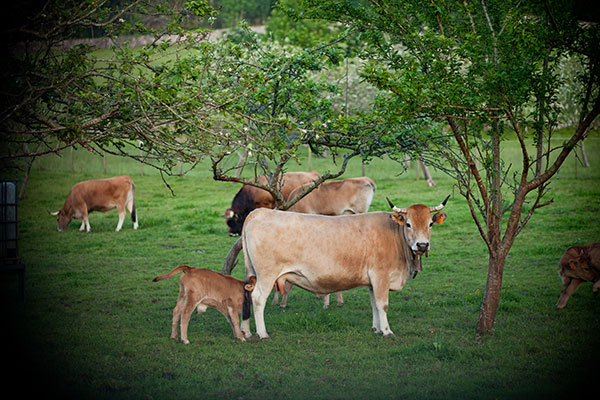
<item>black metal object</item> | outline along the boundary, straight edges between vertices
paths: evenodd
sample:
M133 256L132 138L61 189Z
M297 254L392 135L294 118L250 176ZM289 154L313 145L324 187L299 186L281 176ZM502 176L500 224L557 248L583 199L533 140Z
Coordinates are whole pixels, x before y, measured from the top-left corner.
M22 262L18 249L18 220L17 211L18 207L17 198L17 181L0 181L0 268L3 273L14 273L18 274L19 284L19 298L23 303L25 300L25 266Z

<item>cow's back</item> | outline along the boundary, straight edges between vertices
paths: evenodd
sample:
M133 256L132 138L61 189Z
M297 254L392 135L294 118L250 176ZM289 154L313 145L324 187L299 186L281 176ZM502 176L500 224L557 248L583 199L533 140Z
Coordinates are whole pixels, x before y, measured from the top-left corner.
M350 178L342 180L325 182L304 197L291 207L290 211L306 213L329 215L339 215L346 214L363 213L367 212L372 200L376 186L373 180L367 177L361 177L359 178ZM290 196L292 198L296 196L306 189L306 185L293 191Z
M132 179L126 175L122 176L96 180L91 180L80 182L73 186L70 195L74 207L81 207L84 203L87 207L88 211L100 211L104 212L115 208L117 203L124 204L130 190L134 190L134 184Z

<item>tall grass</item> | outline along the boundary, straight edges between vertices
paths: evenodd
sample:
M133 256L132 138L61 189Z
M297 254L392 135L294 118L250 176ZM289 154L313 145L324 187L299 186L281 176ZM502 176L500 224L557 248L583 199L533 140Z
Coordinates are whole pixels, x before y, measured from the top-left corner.
M400 292L390 293L389 321L395 337L386 339L371 333L371 311L366 288L344 292L344 306L322 310L322 300L296 287L290 294L286 310L268 304L264 317L272 340L241 343L235 340L226 319L214 310L192 317L189 330L190 345L169 339L172 312L178 292L177 277L153 284L152 278L182 264L219 270L235 239L228 237L222 215L240 186L213 181L207 163L200 166L187 176L166 178L174 192L173 196L157 172L146 167L143 175L136 161L108 157L105 175L101 158L81 150L75 152L72 173L68 154L43 158L33 169L24 200L20 204L20 251L27 268L25 305L17 301L15 276L3 275L0 282L3 295L4 365L10 367L7 384L24 380L23 395L36 391L80 399L197 398L272 399L349 399L382 398L432 399L561 398L594 382L599 351L600 300L593 296L590 283L582 285L563 310L554 310L561 286L556 265L566 246L600 240L597 221L600 208L600 139L589 139L587 148L592 167L586 170L571 156L552 185L553 204L538 210L516 242L508 258L495 334L481 337L474 331L487 273L487 251L471 219L466 203L453 187L453 181L436 170L432 171L437 187L429 189L423 179L416 181L414 167L406 172L390 160L373 160L365 172L378 183L371 210L387 210L386 195L401 207L415 203L438 204L448 194L453 194L446 208L449 219L433 229L432 250L421 273ZM90 234L80 232L76 221L63 233L56 232L56 220L45 212L60 208L71 186L81 180L127 173L135 180L140 230L134 231L128 217L120 233L115 233L117 212L90 214ZM330 159L313 158L313 168L321 172L332 167ZM360 176L363 166L353 160L344 177ZM242 257L233 276L244 277ZM290 169L307 170L306 159ZM508 161L513 155L510 143L504 156Z

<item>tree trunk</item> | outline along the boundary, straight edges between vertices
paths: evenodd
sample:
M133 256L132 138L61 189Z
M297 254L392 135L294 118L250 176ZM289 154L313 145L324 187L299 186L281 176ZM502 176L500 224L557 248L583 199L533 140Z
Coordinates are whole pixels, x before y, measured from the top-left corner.
M222 274L231 275L232 271L237 263L237 257L239 253L242 249L242 241L241 236L234 244L230 250L227 256L221 271Z
M495 254L490 254L487 281L486 286L481 305L476 329L478 333L484 334L493 332L493 327L497 310L499 305L502 283L503 271L505 263L506 255L501 254L499 255L497 251Z

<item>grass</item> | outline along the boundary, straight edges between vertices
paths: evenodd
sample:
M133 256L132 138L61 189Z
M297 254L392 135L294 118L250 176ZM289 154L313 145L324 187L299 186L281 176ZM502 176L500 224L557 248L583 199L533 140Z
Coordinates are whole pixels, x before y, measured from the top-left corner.
M27 377L23 391L81 399L224 399L353 399L376 398L429 399L467 398L480 399L560 398L593 382L599 353L600 300L593 296L590 283L582 285L562 311L554 309L561 287L556 265L566 246L599 240L598 213L600 209L600 140L592 138L586 144L592 168L584 169L571 157L554 182L552 205L538 210L513 247L505 271L502 297L493 336L479 336L474 331L487 273L487 252L463 200L453 188L453 180L433 170L438 187L428 188L423 179L415 181L414 168L403 175L395 163L377 159L365 169L378 186L371 210L387 210L386 195L400 207L415 203L438 204L449 193L455 193L445 209L450 218L434 230L431 255L424 262L424 270L400 292L390 293L389 321L396 337L384 339L371 333L371 312L366 288L344 292L345 305L338 309L333 298L330 310L322 310L322 300L296 287L290 294L286 311L269 304L264 315L271 340L242 343L235 340L225 319L215 309L192 317L189 329L190 345L169 339L171 318L178 291L177 278L153 284L152 278L182 264L219 270L235 239L228 237L221 215L240 186L213 181L206 164L186 176L169 178L174 197L156 172L146 167L142 177L139 163L108 157L106 175L100 158L79 150L74 154L75 173L70 171L69 155L44 158L33 170L25 198L20 204L20 250L27 268L27 303L16 301L16 276L3 275L0 281L4 307L4 364L12 367L6 384ZM57 233L55 219L45 212L61 207L70 187L77 181L127 173L135 180L140 229L134 232L129 216L121 232L115 233L117 212L90 215L91 234L78 232L79 222L72 222L67 232ZM330 167L330 160L313 158L313 167L321 172ZM361 175L361 165L353 161L345 177ZM233 274L240 279L244 274L241 260ZM306 170L306 163L291 168ZM505 157L511 158L511 142Z

